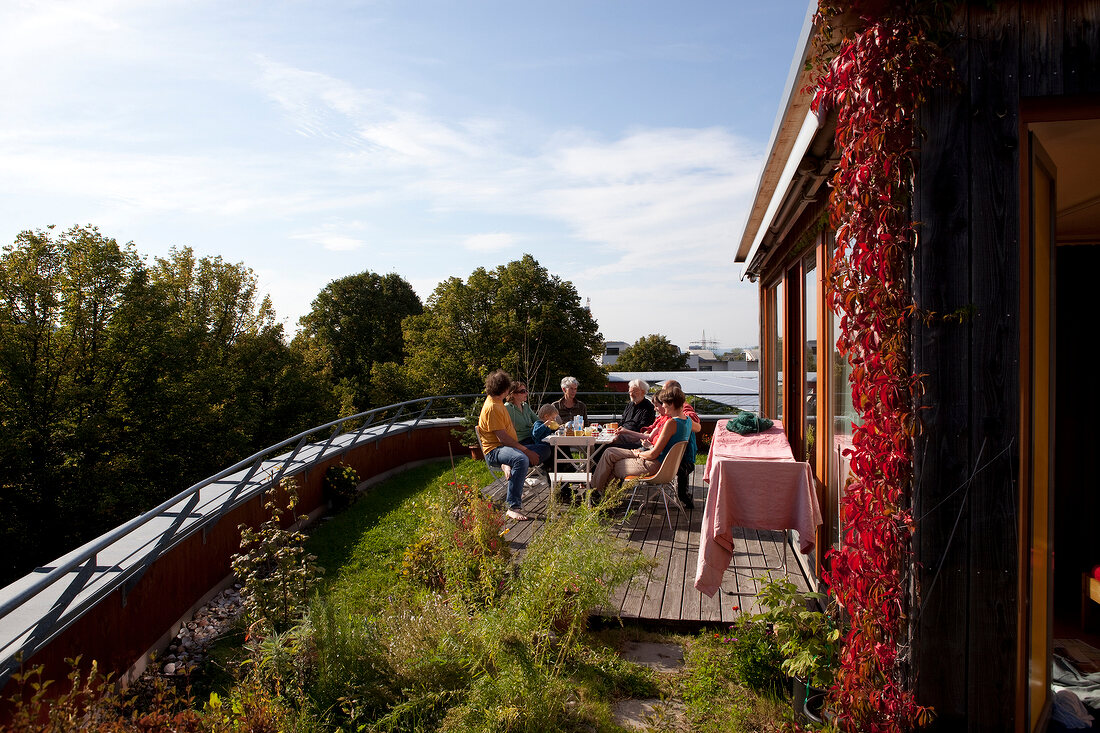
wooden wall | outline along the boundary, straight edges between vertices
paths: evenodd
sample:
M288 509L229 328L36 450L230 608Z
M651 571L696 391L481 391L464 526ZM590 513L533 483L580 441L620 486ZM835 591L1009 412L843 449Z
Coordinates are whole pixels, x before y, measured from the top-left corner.
M1003 2L966 6L956 14L952 52L961 88L937 93L925 107L914 212L921 231L914 261L913 288L917 305L941 316L914 329L914 371L925 374L921 436L917 440L914 512L919 521L914 547L918 564L918 603L912 615L915 636L913 675L918 701L937 708L936 730L1007 731L1016 728L1018 534L1020 258L1020 211L1019 110L1021 98L1100 93L1100 2ZM962 317L947 322L945 313Z

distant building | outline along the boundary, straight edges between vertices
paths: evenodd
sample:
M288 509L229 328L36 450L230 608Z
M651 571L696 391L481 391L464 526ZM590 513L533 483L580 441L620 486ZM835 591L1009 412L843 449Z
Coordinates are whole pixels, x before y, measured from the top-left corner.
M615 364L619 356L625 349L629 348L630 344L620 341L605 341L604 353L599 363L603 366L611 366Z
M689 368L695 371L725 371L729 370L728 362L722 360L712 351L708 349L689 349L688 353L689 355L688 364Z

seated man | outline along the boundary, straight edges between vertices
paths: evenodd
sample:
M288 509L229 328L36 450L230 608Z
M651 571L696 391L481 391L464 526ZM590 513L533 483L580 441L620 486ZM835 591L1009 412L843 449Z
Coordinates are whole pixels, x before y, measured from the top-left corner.
M677 473L677 489L678 497L686 509L694 509L693 497L688 491L689 478L694 470L694 458L697 443L694 434L701 430L701 422L695 410L690 404L685 402L683 406L684 415L691 419L691 434L689 438L689 448L685 453L680 468ZM664 424L669 419L662 409L652 424L640 429L625 429L621 426L617 434L616 441L621 438L653 441L660 432ZM663 386L669 388L683 389L677 380L667 380Z
M694 462L694 450L689 440L693 434L692 420L684 413L685 397L680 387L666 387L657 395L666 417L658 431L651 433L651 447L647 449L631 449L611 447L605 451L593 474L592 485L594 490L603 490L612 478L624 479L628 477L656 473L672 446L679 442L689 442L686 451Z
M492 466L509 466L508 487L505 501L506 516L517 521L526 521L530 518L521 513L522 495L525 480L529 466L539 464L539 455L519 443L510 415L504 404L504 398L513 383L510 377L503 369L490 373L485 382L486 399L480 414L476 430L485 456Z
M654 423L656 418L655 408L652 402L645 397L650 386L640 378L629 381L629 388L628 392L630 401L623 410L622 417L619 425L620 429L637 433ZM631 437L627 434L619 434L611 444L616 446L628 448L636 448L641 447L641 442L635 438Z

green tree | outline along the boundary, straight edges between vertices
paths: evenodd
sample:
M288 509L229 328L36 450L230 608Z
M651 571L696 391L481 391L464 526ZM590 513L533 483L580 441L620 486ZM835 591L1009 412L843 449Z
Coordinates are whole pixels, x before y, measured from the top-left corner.
M295 347L303 352L307 361L325 373L341 403L341 414L352 414L371 407L372 372L377 364L401 361L404 355L403 318L423 313L423 305L410 284L396 273L382 276L369 271L332 281L314 299L310 313L300 319L301 330L295 340Z
M534 391L556 390L561 377L574 375L585 389L603 389L607 376L593 358L602 351L603 343L596 321L582 304L573 284L547 272L530 254L490 271L479 267L464 281L454 276L440 283L430 296L424 314L408 317L404 323L406 354L400 384L407 394L390 397L408 397L424 394L481 392L485 374L500 367L527 383Z
M7 578L27 553L41 553L48 543L72 541L73 529L96 503L81 487L108 473L108 453L118 376L131 355L111 348L113 322L121 305L125 287L140 273L140 262L131 245L120 246L93 228L74 228L58 235L51 229L22 232L0 257L0 515L5 516L0 531L6 551L0 553L0 570Z
M0 254L0 517L0 582L11 579L35 564L42 564L253 451L330 417L332 402L322 382L286 344L268 301L258 297L254 275L247 268L214 258L197 259L189 249L174 250L148 267L129 244L121 245L92 227L76 227L59 234L53 228L23 233Z
M657 334L647 336L639 339L620 354L614 366L616 371L671 371L686 370L688 366L688 354L679 352L678 348L669 342L665 336Z

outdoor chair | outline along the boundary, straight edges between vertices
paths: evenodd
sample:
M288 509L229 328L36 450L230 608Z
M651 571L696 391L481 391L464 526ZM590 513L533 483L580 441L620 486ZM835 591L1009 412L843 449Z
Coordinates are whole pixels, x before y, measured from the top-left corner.
M480 427L475 427L481 448L485 464L494 480L503 479L507 478L503 466L493 466L488 459L488 453L485 449L485 444ZM532 480L539 481L543 481L549 485L549 478L542 464L530 467L525 478L525 483Z
M648 476L628 476L626 480L632 480L637 479L627 506L627 517L640 486L646 486L645 502L649 502L649 489L657 489L660 493L664 506L670 531L672 526L668 503L670 497L680 511L685 511L677 495L677 474L683 454L687 446L687 441L681 441L670 448L656 473Z
M541 464L530 467L525 478L525 482L532 480L549 483L548 477L545 470ZM507 476L504 470L504 466L495 466L490 463L486 455L484 460L487 467L494 480L501 479L507 480Z

